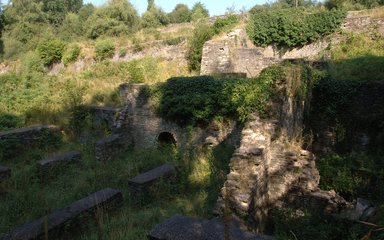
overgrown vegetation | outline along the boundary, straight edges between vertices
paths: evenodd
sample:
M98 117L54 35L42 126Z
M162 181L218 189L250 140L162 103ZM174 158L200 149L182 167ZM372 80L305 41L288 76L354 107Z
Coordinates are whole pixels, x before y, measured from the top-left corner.
M263 9L255 12L252 16L247 27L247 33L256 46L266 46L272 44L282 47L291 47L302 46L306 44L317 40L332 33L338 29L345 17L345 12L339 11L315 10L315 11L304 8L292 8L288 9L281 9L277 10Z
M217 19L213 25L214 26L209 26L204 23L200 22L198 26L195 29L192 37L189 43L187 55L188 65L190 71L200 71L202 54L203 52L203 47L204 43L211 39L215 34L218 34L224 31L229 31L237 24L239 20L237 16L233 15L229 15L225 17Z
M153 100L161 116L171 119L183 124L207 124L215 118L230 118L242 122L246 121L250 113L257 111L261 114L267 114L267 104L275 94L275 87L277 82L283 81L287 77L290 66L272 66L262 71L259 77L254 79L224 78L216 78L208 76L185 78L171 78L165 83L154 87L151 92ZM307 68L298 66L295 71L302 72L297 74L302 77L308 77L307 72Z

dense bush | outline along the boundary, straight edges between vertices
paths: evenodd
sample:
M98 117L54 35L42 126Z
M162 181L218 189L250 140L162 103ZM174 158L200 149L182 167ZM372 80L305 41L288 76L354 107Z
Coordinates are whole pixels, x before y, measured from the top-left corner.
M108 40L101 40L95 43L95 59L100 61L113 57L115 50L115 45L112 41Z
M63 63L67 65L68 64L72 62L75 62L78 58L81 52L81 47L75 44L66 50L63 55Z
M319 169L321 177L320 182L321 189L329 190L333 189L344 197L350 200L360 197L376 200L384 201L384 191L382 187L384 179L384 162L382 157L374 156L370 156L360 153L353 153L345 155L333 154L323 157L317 161L317 166Z
M43 60L44 65L49 66L56 62L57 62L61 61L65 45L63 42L58 39L51 37L49 37L45 39L37 46L37 50L41 59Z
M211 121L215 117L228 117L233 118L239 121L245 121L250 113L257 111L261 113L265 113L267 103L273 95L274 91L274 83L284 76L283 68L275 66L264 70L258 78L254 79L231 79L233 78L217 79L209 76L205 76L188 78L171 78L165 83L157 87L154 92L158 102L158 110L161 116L183 123L200 124L205 124Z
M191 19L191 12L186 4L177 4L172 12L168 14L171 23L176 23L189 22Z
M192 38L189 43L187 55L188 65L190 71L200 71L202 54L203 50L203 46L205 42L211 39L214 34L214 32L212 28L206 25L202 25L200 26L195 28Z
M345 17L345 13L342 11L333 11L321 10L312 13L303 8L289 8L291 9L265 10L256 11L252 16L247 26L247 33L256 45L261 46L265 46L271 44L276 44L283 47L292 47L301 46L325 36L335 31L340 25Z
M227 31L231 29L234 25L238 23L239 21L238 17L235 15L230 15L223 18L221 18L217 19L213 25L213 29L215 33L216 34L217 34L223 31Z

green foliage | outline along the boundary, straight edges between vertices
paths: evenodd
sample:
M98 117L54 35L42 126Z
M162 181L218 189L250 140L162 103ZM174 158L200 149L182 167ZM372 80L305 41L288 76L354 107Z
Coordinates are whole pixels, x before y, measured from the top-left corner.
M61 61L65 45L61 40L52 37L48 37L48 38L42 40L42 42L37 46L37 50L41 59L43 60L44 65L49 66L53 64L54 63Z
M377 33L373 33L372 35L360 34L350 34L346 35L346 40L341 41L341 43L333 47L329 53L332 57L330 63L329 72L332 78L335 79L345 81L355 81L359 82L364 81L382 81L384 78L384 50L382 47L384 43L384 35Z
M112 58L115 52L115 43L110 40L99 40L95 45L95 59L99 61L106 60L104 59Z
M342 11L333 11L321 10L313 12L307 12L307 10L302 8L296 8L292 9L268 10L260 10L253 14L247 26L247 33L256 45L263 46L271 44L276 44L282 47L291 47L302 46L326 36L337 30L345 17L345 13Z
M170 21L169 20L168 16L166 14L161 8L154 6L149 10L144 13L141 19L141 24L143 28L154 28L166 25L168 25Z
M215 33L216 34L217 34L223 31L227 31L234 27L234 25L238 23L239 21L238 17L235 15L229 15L224 18L221 18L217 19L213 25L213 29Z
M69 12L77 13L80 8L81 8L83 4L83 0L40 0L43 4L43 10L47 15L48 20L53 24L61 24L65 17Z
M334 154L323 157L316 162L321 175L320 184L321 188L327 190L333 189L344 197L350 200L360 197L378 201L384 201L384 192L382 186L384 179L384 159L380 156L371 156L361 153L352 153L344 155Z
M270 212L271 220L269 227L273 228L273 235L279 240L295 240L299 239L314 240L326 239L335 240L343 239L348 240L362 239L360 238L369 231L369 228L357 223L343 219L337 218L321 213L310 213L306 211L299 210L301 213L290 208L282 207L284 208L275 208ZM372 238L373 240L378 238Z
M174 46L172 45L177 45L181 43L186 39L182 37L175 37L177 38L172 38L164 40L164 43L167 45Z
M79 45L75 44L70 47L64 52L63 57L62 59L64 64L66 65L70 63L75 62L78 58L81 52L81 49Z
M17 128L23 126L24 120L23 118L10 114L0 112L0 131L5 131L11 129Z
M192 8L191 13L191 20L194 21L198 21L200 19L204 18L209 17L209 12L206 8L201 2L196 2Z
M185 4L177 4L171 13L168 14L171 23L177 23L190 22L191 20L191 12L187 5Z
M206 76L187 78L172 78L152 91L158 103L158 111L161 116L174 120L182 124L206 124L218 117L229 117L242 122L246 121L250 113L255 112L265 113L267 103L274 94L274 83L284 77L284 69L276 66L264 70L258 78L254 79L216 79L210 76Z
M214 34L214 32L212 28L206 25L203 25L203 24L198 27L195 28L192 38L189 43L187 55L188 65L190 71L200 71L202 54L203 48L204 43L212 38Z

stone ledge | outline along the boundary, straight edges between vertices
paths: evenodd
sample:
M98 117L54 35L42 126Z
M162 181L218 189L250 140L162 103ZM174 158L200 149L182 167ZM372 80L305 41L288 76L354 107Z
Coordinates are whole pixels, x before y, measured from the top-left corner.
M11 176L11 169L7 167L1 166L0 167L0 182L4 181L10 178Z
M10 231L0 238L0 240L22 240L43 239L46 232L48 233L49 239L57 239L57 233L71 221L81 215L94 212L101 207L110 208L119 204L123 201L123 197L121 191L115 189L107 188L92 194L87 197L77 201L65 208L58 210L47 216L41 218ZM45 224L47 224L46 231L44 229Z
M48 158L37 162L37 168L41 171L47 171L57 167L74 163L79 163L82 157L80 152L78 151L72 151L70 152L64 153L59 155Z

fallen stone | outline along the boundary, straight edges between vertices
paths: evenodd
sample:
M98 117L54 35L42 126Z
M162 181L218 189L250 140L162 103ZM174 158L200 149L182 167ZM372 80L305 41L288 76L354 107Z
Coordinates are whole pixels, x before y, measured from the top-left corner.
M48 158L37 162L37 166L40 171L46 171L62 166L66 165L80 162L81 158L81 153L78 151L73 151L65 153L59 155Z
M140 201L148 192L148 188L156 182L162 179L164 179L171 176L175 173L175 166L171 164L167 163L148 171L135 177L128 182L130 189L131 196L134 201Z
M194 240L198 239L211 240L223 240L227 239L236 240L272 240L272 237L260 235L256 235L241 229L237 220L233 218L229 219L225 224L222 218L215 218L211 220L207 220L175 215L163 223L156 226L149 232L148 237L149 240Z
M4 181L11 177L11 169L3 166L0 166L0 182Z
M49 239L56 239L60 237L59 233L62 228L67 227L70 222L80 216L87 216L87 214L91 214L101 208L107 209L114 207L122 202L123 198L122 194L119 190L108 188L102 190L92 194L87 197L75 202L68 207L58 210L47 216L41 218L10 231L0 238L0 240L21 240L44 239L46 232Z

